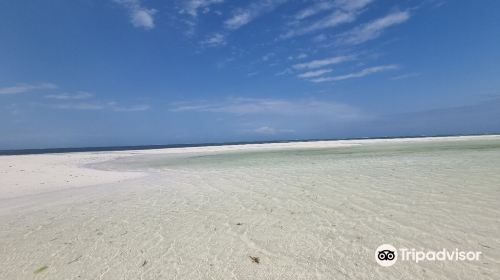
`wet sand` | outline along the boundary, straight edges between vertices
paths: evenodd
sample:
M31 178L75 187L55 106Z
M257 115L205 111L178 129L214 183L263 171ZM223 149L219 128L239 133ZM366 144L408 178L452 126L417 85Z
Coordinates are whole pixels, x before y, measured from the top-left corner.
M500 271L500 136L479 136L411 139L335 141L167 149L159 150L12 156L0 156L0 274L2 279L496 279ZM399 262L388 268L381 267L374 261L374 250L385 242L400 247L436 250L443 248L482 251L480 261L450 262Z

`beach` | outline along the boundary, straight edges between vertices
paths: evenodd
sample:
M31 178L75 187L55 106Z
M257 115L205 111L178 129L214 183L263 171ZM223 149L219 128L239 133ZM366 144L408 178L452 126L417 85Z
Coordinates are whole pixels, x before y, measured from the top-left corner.
M179 148L150 150L0 156L0 274L2 279L497 279L500 271L500 136L474 136L324 141ZM432 250L449 249L482 252L478 261L447 261L397 262L393 267L381 267L374 259L375 248L386 243L399 247Z

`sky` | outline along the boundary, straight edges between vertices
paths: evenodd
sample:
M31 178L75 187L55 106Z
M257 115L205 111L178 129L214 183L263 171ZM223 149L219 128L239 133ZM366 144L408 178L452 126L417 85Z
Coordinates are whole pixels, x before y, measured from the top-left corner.
M248 1L214 0L6 0L0 2L0 149L109 146L280 140L495 133L500 130L500 1L432 0L260 0Z

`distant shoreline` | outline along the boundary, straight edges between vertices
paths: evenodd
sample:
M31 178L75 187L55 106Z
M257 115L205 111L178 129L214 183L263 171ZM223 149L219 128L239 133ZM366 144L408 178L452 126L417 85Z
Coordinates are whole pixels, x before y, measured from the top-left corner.
M486 133L484 134L460 134L438 135L399 136L360 137L356 138L340 138L318 139L288 139L280 140L258 141L229 142L225 142L182 144L152 145L113 146L78 147L58 148L13 149L0 150L0 156L17 155L52 154L65 153L92 152L105 152L120 151L143 150L165 149L176 148L205 147L224 146L258 144L288 143L303 142L334 141L359 140L407 139L424 138L452 137L471 136L500 136L500 133Z

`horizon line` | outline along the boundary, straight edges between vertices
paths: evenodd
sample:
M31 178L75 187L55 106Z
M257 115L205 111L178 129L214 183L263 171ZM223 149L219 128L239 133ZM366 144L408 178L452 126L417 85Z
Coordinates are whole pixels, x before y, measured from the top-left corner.
M90 152L106 152L117 151L140 150L151 150L158 149L181 148L198 147L221 146L260 144L284 143L305 142L331 141L352 140L365 140L388 139L403 139L443 137L477 136L500 136L500 132L493 132L489 133L457 134L413 135L387 136L364 137L342 138L293 139L280 139L261 141L241 141L219 142L195 143L156 144L146 145L131 145L109 146L72 147L40 148L10 149L0 149L0 156L24 155L37 154L52 154L67 153Z

